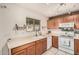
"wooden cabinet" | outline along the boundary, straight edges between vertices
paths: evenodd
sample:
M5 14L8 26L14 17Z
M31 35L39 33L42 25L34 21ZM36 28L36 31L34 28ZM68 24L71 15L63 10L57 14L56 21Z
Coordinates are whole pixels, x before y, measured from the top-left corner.
M38 40L27 44L21 45L23 46L16 47L12 49L11 50L11 54L14 55L40 55L46 51L47 49L47 38L42 38L44 39Z
M17 52L12 55L26 55L27 53L26 54L26 49L24 49L22 50Z
M74 19L75 25L75 29L79 29L79 15L74 15Z
M74 17L72 16L65 16L67 17L63 17L63 23L72 22L74 22Z
M73 15L74 19L74 22L77 23L78 22L79 24L79 14L75 15Z
M58 37L56 36L52 36L52 45L53 47L58 48Z
M46 51L47 49L47 38L46 38L36 41L36 55L40 55Z
M35 55L35 45L28 47L27 50L27 55Z
M48 29L54 29L58 28L59 21L56 19L52 19L48 21L47 24Z
M18 47L16 47L12 49L11 50L11 54L14 55L24 55L35 54L34 52L35 50L35 42L32 42Z
M77 55L79 55L79 39L75 39L74 42L74 53Z
M48 19L47 24L48 29L51 29L55 28L55 21L53 20L49 20Z
M47 38L44 38L42 41L42 49L44 53L47 49Z
M58 23L59 25L58 20L59 19L55 19L54 22L54 29L58 29Z
M37 42L36 40L36 55L41 55L43 53L42 46L42 40L38 40Z

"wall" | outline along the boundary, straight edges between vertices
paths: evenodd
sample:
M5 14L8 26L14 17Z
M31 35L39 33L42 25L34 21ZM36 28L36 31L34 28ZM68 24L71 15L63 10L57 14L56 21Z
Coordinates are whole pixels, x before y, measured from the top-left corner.
M25 24L26 17L36 18L35 19L41 20L41 30L44 34L46 29L48 28L46 26L48 25L46 24L47 21L46 21L48 19L40 14L36 13L28 9L26 9L15 5L8 5L8 7L7 8L0 8L0 55L2 51L2 48L5 44L8 39L8 38L11 38L14 35L16 36L17 33L15 33L13 32L13 28L15 24L19 24L19 25L22 25ZM27 32L18 32L18 34L23 35L23 34L26 35L27 34ZM45 26L46 28L42 29L42 26ZM29 36L31 33L29 33ZM14 34L13 34L14 33Z

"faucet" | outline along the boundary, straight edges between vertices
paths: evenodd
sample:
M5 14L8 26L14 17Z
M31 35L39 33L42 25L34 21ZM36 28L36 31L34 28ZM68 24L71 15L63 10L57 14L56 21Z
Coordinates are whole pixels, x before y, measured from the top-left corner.
M35 32L35 36L38 36L37 31L38 33L37 29Z

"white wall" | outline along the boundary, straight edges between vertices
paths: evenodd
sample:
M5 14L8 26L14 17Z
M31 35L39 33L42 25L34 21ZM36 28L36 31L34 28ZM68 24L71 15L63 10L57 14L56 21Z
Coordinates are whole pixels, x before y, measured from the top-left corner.
M41 15L27 9L17 6L11 5L13 6L9 6L6 8L0 8L0 50L1 50L3 46L4 46L6 41L7 41L8 38L10 38L13 30L14 25L17 24L21 25L25 24L26 17L29 17L34 18L40 20L41 20L41 27L43 26L47 27L45 26L47 26L47 20L46 22L47 18ZM44 33L47 28L44 28L42 31L42 27L41 29L42 33L43 31ZM1 53L0 52L0 54L1 54Z

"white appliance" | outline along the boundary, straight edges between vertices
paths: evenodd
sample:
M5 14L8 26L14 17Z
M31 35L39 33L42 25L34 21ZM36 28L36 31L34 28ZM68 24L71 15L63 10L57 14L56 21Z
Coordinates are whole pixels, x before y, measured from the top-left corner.
M47 40L47 49L50 49L52 46L52 36L48 35Z
M71 54L74 54L74 39L75 38L71 37L60 36L59 39L59 49L63 51L67 52Z
M74 22L69 22L71 23L61 23L59 27L60 28L62 33L60 34L59 39L59 43L58 41L59 47L59 49L63 51L67 52L71 54L74 54Z

